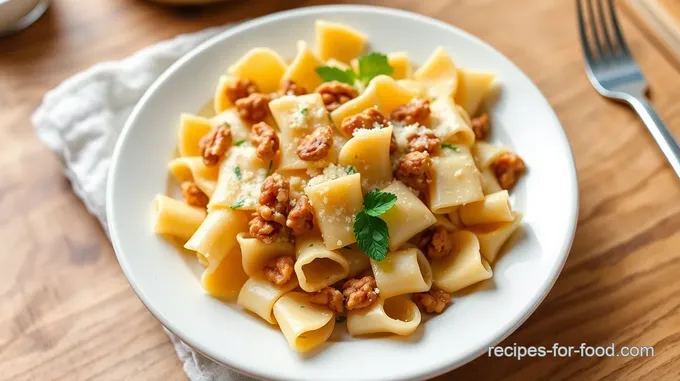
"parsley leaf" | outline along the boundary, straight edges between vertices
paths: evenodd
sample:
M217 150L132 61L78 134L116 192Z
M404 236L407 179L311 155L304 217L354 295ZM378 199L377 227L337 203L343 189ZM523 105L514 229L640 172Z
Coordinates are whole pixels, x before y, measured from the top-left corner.
M353 86L354 84L355 76L353 70L349 68L345 70L335 67L327 66L316 67L315 71L321 78L324 82L337 81L348 84Z
M234 173L240 182L241 179L242 181L242 176L240 167L239 166L235 166L233 172L234 170Z
M444 148L450 149L454 151L455 152L460 152L460 148L451 144L447 143L441 143L441 147Z
M397 200L397 196L393 194L388 192L384 192L374 189L365 195L363 203L364 207L364 212L369 215L376 217L386 212L394 206Z
M303 115L304 115L308 112L308 108L306 107L304 107L300 109L300 113Z
M235 146L239 146L245 143L247 141L244 139L240 140L239 140L234 143Z
M245 205L245 200L240 200L230 206L231 209L234 210L239 208Z
M349 166L346 171L349 175L353 174L357 173L356 168L353 166Z
M358 58L359 76L358 74L359 79L367 83L376 76L383 74L390 75L394 72L394 68L389 65L387 55L377 52L371 52Z
M270 161L266 174L266 176L269 176L271 174L272 170L273 160L270 160Z
M359 248L371 258L377 261L382 261L387 256L389 237L389 232L386 222L378 217L372 216L361 210L355 217L354 224L354 232Z

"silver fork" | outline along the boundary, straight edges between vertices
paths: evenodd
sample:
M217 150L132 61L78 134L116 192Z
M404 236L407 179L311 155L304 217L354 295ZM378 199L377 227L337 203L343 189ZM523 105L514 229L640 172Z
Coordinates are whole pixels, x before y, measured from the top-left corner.
M665 155L675 172L680 178L680 147L672 134L667 128L659 116L649 104L645 95L648 84L632 56L621 31L613 0L606 0L608 12L605 12L604 0L576 0L580 35L583 50L587 76L593 86L602 96L626 103L636 111Z

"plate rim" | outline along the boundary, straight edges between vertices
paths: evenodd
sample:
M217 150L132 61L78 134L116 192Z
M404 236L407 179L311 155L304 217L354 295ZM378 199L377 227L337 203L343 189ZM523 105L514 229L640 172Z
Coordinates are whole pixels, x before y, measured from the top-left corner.
M490 343L489 347L498 345L518 329L534 312L552 289L564 266L569 255L574 239L578 221L579 209L579 200L578 177L572 149L563 126L551 104L540 89L529 76L501 51L485 41L455 26L428 16L409 11L387 7L368 5L319 5L285 10L252 19L235 25L203 42L182 56L165 70L149 87L138 101L127 119L115 144L107 177L106 196L106 205L108 232L116 257L128 283L147 310L170 332L189 347L217 363L248 376L262 378L273 378L283 380L295 380L291 378L284 378L263 368L247 368L239 364L216 360L203 346L189 337L185 337L177 327L165 318L161 312L154 310L151 302L135 281L121 248L116 230L113 190L121 151L126 139L148 100L154 96L158 87L163 83L188 61L219 42L243 30L259 26L274 20L291 17L302 14L326 13L334 10L381 13L410 18L418 22L428 24L447 29L482 46L495 52L515 68L518 72L540 95L551 115L559 127L559 132L568 152L569 178L571 187L570 196L567 200L571 204L569 229L564 236L559 257L553 262L542 291L534 294L529 303L522 310L521 317L512 324L502 328ZM390 379L395 381L428 379L451 371L475 359L487 351L483 348L453 361L441 361L437 367L421 369L413 373Z

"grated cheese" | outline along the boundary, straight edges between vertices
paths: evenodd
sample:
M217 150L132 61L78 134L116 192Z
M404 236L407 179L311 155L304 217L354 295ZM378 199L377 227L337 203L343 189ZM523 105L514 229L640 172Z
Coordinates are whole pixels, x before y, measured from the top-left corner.
M311 178L308 183L308 186L314 186L343 177L348 175L348 167L340 166L332 163L324 169L322 173Z

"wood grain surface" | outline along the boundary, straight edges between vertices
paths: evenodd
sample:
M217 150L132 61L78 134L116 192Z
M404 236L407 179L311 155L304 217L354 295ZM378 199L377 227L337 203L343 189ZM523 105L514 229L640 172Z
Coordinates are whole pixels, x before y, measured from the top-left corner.
M268 0L238 1L196 9L170 8L137 0L54 0L49 11L38 23L21 34L0 40L0 380L186 380L182 366L160 324L150 315L127 284L103 230L75 196L61 172L59 160L35 137L29 118L45 92L73 74L101 61L122 58L149 44L182 33L262 15L292 7L321 4L325 1ZM495 0L376 0L369 3L415 11L451 23L488 41L518 64L539 86L559 115L575 153L581 194L579 227L567 265L547 298L527 322L503 343L507 345L603 345L654 346L655 356L646 358L588 358L584 357L516 359L482 357L436 380L578 380L680 379L680 184L645 128L629 109L597 96L584 75L576 29L575 7L573 1ZM680 75L632 24L623 19L629 43L651 84L653 103L676 135L680 137Z

